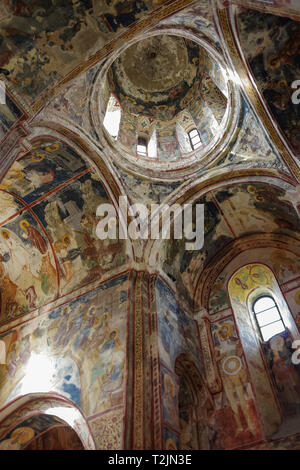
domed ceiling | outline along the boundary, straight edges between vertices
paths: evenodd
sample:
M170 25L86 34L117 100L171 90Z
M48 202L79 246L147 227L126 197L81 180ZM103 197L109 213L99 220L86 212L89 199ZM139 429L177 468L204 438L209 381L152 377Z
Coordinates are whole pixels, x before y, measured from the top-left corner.
M228 99L234 90L226 71L226 67L217 51L208 51L195 35L181 36L181 31L172 29L159 34L151 34L129 46L110 62L97 85L100 91L98 117L94 128L105 127L104 135L112 138L108 147L114 147L115 154L121 153L127 164L137 164L144 173L148 160L152 173L154 160L160 178L165 167L171 163L174 169L187 168L199 162L204 167L206 159L213 158L213 154L225 133L228 137L231 132L224 132L230 122L229 118L233 111L233 100ZM119 128L112 131L106 125L109 114L111 120L119 119ZM142 157L136 148L139 139L145 140L147 149ZM195 129L200 143L194 148L189 133ZM107 139L102 139L104 147Z
M201 48L190 40L176 36L166 35L162 35L147 38L134 44L118 57L112 65L108 76L109 88L119 100L123 110L135 114L142 113L158 119L171 119L183 109L182 99L199 78L198 70Z

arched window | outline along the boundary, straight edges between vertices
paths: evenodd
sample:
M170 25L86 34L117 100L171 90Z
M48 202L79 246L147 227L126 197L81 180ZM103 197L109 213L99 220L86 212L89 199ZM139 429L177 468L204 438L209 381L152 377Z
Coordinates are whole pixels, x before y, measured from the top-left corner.
M147 142L146 138L140 136L138 137L137 146L137 151L138 155L140 155L146 157L147 155Z
M257 298L253 304L253 311L261 334L264 341L267 341L274 336L285 331L285 326L281 315L277 305L274 300L271 296L262 296Z
M149 140L148 145L147 151L148 155L146 155L150 158L156 158L157 156L157 141L156 130L154 130Z
M190 140L191 145L193 150L195 150L201 146L201 141L199 133L197 129L195 128L191 130L188 133Z
M108 103L105 116L103 123L104 126L111 136L115 139L117 139L119 131L121 116L121 108L119 103L116 98L112 95L111 95L109 100Z

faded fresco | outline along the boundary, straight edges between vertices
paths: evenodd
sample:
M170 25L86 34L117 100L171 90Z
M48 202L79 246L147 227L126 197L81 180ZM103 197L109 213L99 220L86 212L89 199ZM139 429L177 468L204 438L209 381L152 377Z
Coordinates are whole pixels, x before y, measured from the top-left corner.
M41 435L36 438L27 445L24 450L64 450L85 450L79 438L75 432L71 427L66 427L61 426L59 427L51 428Z
M299 155L300 148L299 133L300 107L292 102L292 95L295 90L291 86L294 81L299 79L300 73L299 51L300 39L300 30L299 23L288 18L273 15L253 10L240 11L237 17L239 36L243 50L257 85L274 117L281 128L295 154Z
M170 450L168 451L176 450L180 449L180 439L178 433L175 432L166 427L164 427L163 432L164 446L164 450Z
M233 239L233 235L222 215L211 193L209 193L197 202L204 205L204 247L200 250L186 251L185 246L186 240L167 240L162 244L161 253L163 260L163 269L172 280L177 282L178 288L183 297L188 300L193 298L198 277L204 267L214 255Z
M22 109L18 106L13 98L9 95L7 91L4 94L3 84L0 84L0 98L1 96L0 104L0 142L5 136L12 128L25 114Z
M72 450L79 449L84 449L77 435L72 429L68 427L64 421L55 416L44 414L40 414L28 418L6 434L0 441L0 450L42 450L45 448L49 450L59 450L68 449Z
M195 361L199 365L200 373L203 369L202 360L198 340L198 332L196 322L179 308L176 302L174 294L166 284L159 278L156 285L157 307L158 317L159 348L161 361L170 369L174 371L175 362L178 355L184 353L188 353Z
M242 346L236 331L235 325L232 316L216 323L212 323L211 330L213 341L216 360L223 387L222 393L218 402L218 406L214 414L215 431L221 433L220 439L224 448L231 448L258 440L262 437L260 429L260 425L259 416L256 409L255 401L252 386L246 364Z
M148 139L156 128L157 150L157 158L159 162L175 162L183 158L177 133L177 122L182 122L182 116L190 112L189 119L190 125L188 130L198 128L203 144L208 144L222 129L220 125L227 107L226 91L227 86L221 68L204 51L198 44L189 39L167 34L158 36L150 37L136 43L124 51L114 62L107 73L107 79L103 92L105 98L108 91L119 100L121 111L121 118L118 139L116 147L121 149L120 143L125 149L135 156L138 136L142 136ZM150 127L147 123L150 119Z
M0 49L0 70L14 86L17 92L22 95L30 102L40 94L46 88L55 84L85 60L128 27L156 8L162 1L135 0L127 3L117 1L109 2L95 2L91 0L80 0L75 2L68 0L58 5L49 0L41 2L30 0L26 2L5 0L1 14L1 27L3 34Z
M258 262L262 262L270 267L273 271L280 286L298 277L300 266L299 258L297 254L298 251L294 245L294 252L278 248L274 248L266 247L247 250L239 255L227 265L225 269L218 275L213 284L209 296L209 313L213 314L223 310L229 307L230 303L226 287L229 279L233 271L240 266L247 264L250 256L253 263ZM293 303L290 295L288 303L292 312L297 312L297 308Z
M7 351L5 364L1 365L0 394L2 403L10 401L21 394L53 391L64 395L78 406L88 416L123 403L125 372L127 301L128 290L127 275L107 282L91 292L75 299L61 307L55 309L38 322L16 328L2 335L1 339L5 342Z
M279 399L284 418L294 418L300 414L300 368L298 364L293 364L291 360L294 350L292 346L293 339L288 331L272 338L264 345L264 349L270 371Z
M268 267L260 264L250 264L239 269L231 278L229 282L229 294L239 328L243 347L249 364L252 381L255 389L257 404L263 417L265 429L267 421L271 425L269 433L274 438L289 434L291 428L298 431L300 390L299 385L299 371L297 365L292 364L292 352L291 345L294 339L298 338L298 331L291 314L285 302L273 273ZM249 294L257 292L256 296L261 295L262 289L267 289L268 294L273 296L282 318L285 328L283 332L272 337L267 341L263 341L260 335L258 327L254 327L255 323L254 317L251 321L251 305L247 303ZM267 390L272 388L273 399L266 400ZM258 367L263 354L269 371L266 370L266 365L262 364ZM275 415L279 415L275 426ZM261 396L262 385L265 390ZM260 371L260 377L256 374Z
M186 240L168 240L161 244L160 256L163 260L163 269L176 284L182 296L187 300L191 302L196 294L197 283L202 270L211 262L218 253L222 253L224 248L239 237L260 233L264 231L296 237L299 230L299 219L292 204L285 197L285 188L276 188L264 183L236 185L209 192L196 203L204 204L204 244L202 250L186 251L185 246ZM273 250L271 260L275 270L282 277L285 270L291 269L296 274L298 270L298 262L291 267L291 257L287 254L282 254L282 261L277 251ZM218 291L214 305L220 299L224 309L227 304L225 294Z
M0 272L2 284L1 297L0 324L43 305L57 296L98 278L113 267L122 264L126 260L124 246L119 240L110 240L100 241L96 235L96 228L98 221L96 210L100 203L110 203L105 190L95 173L90 172L82 158L71 148L60 142L37 142L34 151L15 162L0 184L0 201L5 207L0 216Z
M161 369L162 396L163 416L164 422L177 431L179 429L178 410L178 389L177 376L162 366Z

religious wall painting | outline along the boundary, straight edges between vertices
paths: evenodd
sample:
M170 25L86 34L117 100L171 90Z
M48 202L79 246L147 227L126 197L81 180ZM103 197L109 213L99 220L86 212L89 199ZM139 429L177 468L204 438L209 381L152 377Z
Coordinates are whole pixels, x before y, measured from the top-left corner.
M17 216L0 228L0 255L1 289L1 305L0 322L5 322L34 309L55 298L58 291L58 281L56 264L52 249L47 236L35 219L29 212Z
M215 41L219 46L219 39L214 28L212 18L212 12L210 3L206 0L199 4L197 3L191 6L160 22L160 24L187 26L195 29L199 32L204 34Z
M0 387L1 401L8 402L22 394L44 392L56 392L66 397L83 410L88 416L113 407L122 405L124 392L126 337L127 305L127 274L107 282L96 289L52 311L40 320L17 328L10 333L1 335L1 339L6 343L6 363L0 366Z
M239 130L236 141L233 144L226 158L219 163L219 165L237 163L241 164L249 161L265 168L268 167L273 166L283 171L287 171L286 167L261 127L251 108L245 100L242 100L241 109L241 116L238 124Z
M177 433L165 426L164 426L163 430L164 450L172 451L181 449L180 448L180 446L179 433Z
M178 402L178 388L179 390L178 382L178 378L173 372L168 369L161 363L161 373L162 395L162 402L163 418L164 422L168 424L172 429L179 430Z
M298 257L293 253L287 250L277 249L272 251L270 254L270 261L272 265L274 272L279 283L283 283L295 278L299 275L300 269L300 261Z
M20 348L17 347L9 352L7 371L11 378L15 380L22 374L23 376L7 398L7 404L19 396L27 393L50 392L55 392L65 396L79 407L81 403L81 390L80 375L78 367L76 363L71 357L49 356L42 354L37 355L32 348L30 336L28 334L21 342ZM40 368L37 376L36 367ZM17 368L23 366L23 371Z
M169 369L174 370L175 362L179 354L187 353L199 366L200 373L204 373L203 362L200 348L198 330L196 321L190 317L178 306L174 295L170 288L159 278L156 285L156 292L158 321L159 343L160 358Z
M194 450L198 449L202 450L210 448L210 438L208 424L210 416L214 409L213 401L202 378L204 376L190 359L190 355L182 354L176 358L175 371L178 376L179 386L178 400L180 433L180 448L183 450Z
M15 101L10 95L5 88L4 81L0 85L0 94L1 98L0 103L0 142L12 128L14 126L21 120L26 116L26 115L19 105L17 105Z
M285 293L285 298L292 314L295 322L300 333L300 290L299 286L298 286L294 288Z
M153 204L155 203L160 204L174 191L179 187L179 183L168 184L168 185L147 181L143 179L135 177L131 175L124 172L119 168L118 170L122 181L126 188L126 193L132 195L132 198L138 202L149 204Z
M84 447L80 439L74 430L69 426L55 426L43 432L43 434L39 435L29 442L24 449L29 451L36 450L40 451L45 450L57 450L55 451L64 450L84 450Z
M224 274L218 277L214 283L210 292L209 297L209 313L212 314L225 309L229 307L229 301L226 289L224 289L224 284L226 277Z
M291 203L281 200L285 193L283 189L260 183L246 184L234 186L229 189L225 188L215 192L215 196L227 220L230 220L231 227L236 236L259 232L261 226L264 231L279 233L283 233L293 236L299 229L300 223L295 211Z
M215 354L220 376L222 381L223 388L216 411L212 417L216 427L221 434L220 438L225 448L233 448L251 442L255 441L261 438L261 430L260 423L255 404L254 396L250 379L245 360L243 349L237 333L235 325L232 317L211 324L211 330ZM223 423L224 428L222 429L221 423Z
M300 367L292 362L292 356L295 350L292 346L293 340L291 334L287 331L284 332L273 337L262 345L263 347L267 361L279 400L284 418L290 419L300 415Z
M197 449L199 446L197 436L197 421L194 410L194 405L192 402L192 397L186 381L183 377L180 377L180 384L178 397L179 407L179 414L180 436L180 449L189 450Z
M44 414L38 414L26 419L17 425L14 429L9 431L6 435L1 438L0 443L0 450L22 450L28 446L32 441L40 435L46 432L50 428L61 426L65 429L65 422L59 418L55 416Z
M108 76L110 90L118 99L122 109L128 113L141 114L163 120L172 120L182 109L182 99L191 89L197 76L199 57L201 49L199 45L187 39L165 34L147 38L131 46L115 60L111 67L111 71ZM148 60L149 53L152 54L152 61ZM134 110L130 104L136 105Z
M96 215L97 207L101 204L110 202L101 183L93 179L90 174L85 174L48 197L33 208L48 233L54 248L58 261L59 267L61 292L66 293L80 285L91 281L102 276L104 272L124 263L126 259L124 252L125 245L117 239L100 240L95 232L99 220Z
M299 79L300 69L299 53L300 35L299 23L288 18L268 14L253 10L240 11L237 16L238 30L242 48L256 83L269 108L282 130L295 154L299 155L300 146L299 137L299 129L300 109L298 105L293 103L292 96L294 90L291 85L294 81Z
M156 287L158 322L160 357L168 367L173 368L177 354L181 347L182 338L178 335L178 307L173 293L162 280L158 279Z
M215 203L211 194L206 195L196 203L204 205L204 244L201 250L185 250L186 239L176 240L171 240L162 245L165 250L163 268L173 281L177 281L177 287L181 295L191 303L194 295L198 278L202 270L214 256L219 251L223 249L233 238L233 234L221 214L216 203ZM192 220L196 220L195 213Z
M206 103L211 110L218 124L220 124L225 113L227 106L227 99L224 94L223 94L215 83L210 76L206 75L202 80L201 85L201 94Z
M274 275L269 267L258 263L241 267L231 278L228 286L230 298L238 321L244 350L251 367L251 376L255 385L258 404L263 411L264 427L268 423L269 430L268 434L275 438L288 433L293 429L293 433L299 421L300 385L299 366L292 363L292 355L294 351L292 344L295 338L298 338L298 332L291 313L286 304ZM284 326L284 330L265 341L261 336L259 327L254 328L255 320L250 318L252 310L248 302L248 295L262 292L262 289L273 297L281 316ZM266 394L270 395L270 388L273 395L266 401ZM261 363L262 353L265 359L265 363ZM261 396L262 388L264 392Z
M44 196L51 191L83 171L87 168L85 163L81 157L72 148L61 142L55 141L49 142L35 142L33 150L23 157L15 162L9 170L4 179L1 181L0 188L10 192L21 198L28 204Z
M1 22L1 27L4 32L0 49L0 66L8 81L13 83L18 93L30 103L42 92L47 88L53 86L66 75L91 56L117 35L157 7L157 3L146 0L136 0L128 5L116 0L112 2L93 2L89 0L81 0L76 3L68 1L58 6L48 2L39 4L31 0L25 4L19 1L14 3L6 2L7 13Z
M1 209L0 218L0 226L4 225L12 216L21 211L24 210L24 206L21 201L20 201L6 190L2 189L0 189L0 205Z
M109 29L107 30L116 32L131 25L131 24L140 19L143 14L148 11L149 5L148 1L139 0L135 0L129 5L125 5L121 2L115 1L111 4L106 2L105 8L97 7L95 6L97 13L103 21L104 25ZM110 5L110 8L107 7Z

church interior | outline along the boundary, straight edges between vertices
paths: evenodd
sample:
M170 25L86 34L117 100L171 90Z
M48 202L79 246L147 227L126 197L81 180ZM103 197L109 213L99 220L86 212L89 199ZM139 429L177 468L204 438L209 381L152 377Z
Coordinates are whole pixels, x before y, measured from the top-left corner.
M300 449L300 67L300 0L0 0L0 450L277 450ZM189 226L183 223L187 206L192 210ZM192 237L198 229L202 232L200 247ZM179 237L176 228L184 228Z

